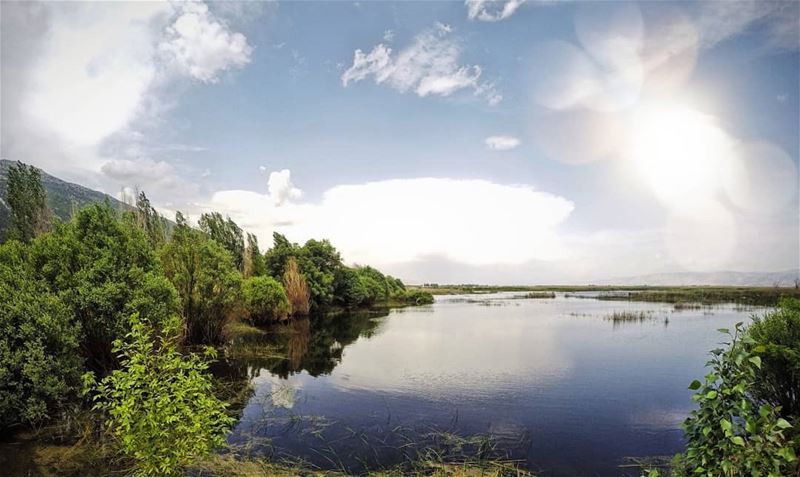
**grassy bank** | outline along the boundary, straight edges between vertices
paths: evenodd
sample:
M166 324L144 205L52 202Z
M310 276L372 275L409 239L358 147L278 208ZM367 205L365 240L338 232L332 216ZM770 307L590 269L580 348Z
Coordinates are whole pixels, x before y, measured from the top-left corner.
M731 286L664 286L652 287L630 286L509 286L465 285L437 285L433 286L413 287L430 292L434 295L479 294L506 292L527 292L531 294L544 294L558 292L568 293L587 292L599 292L597 298L603 300L622 300L679 304L693 304L708 305L724 303L736 303L750 305L773 306L777 304L781 297L789 297L800 298L800 289L792 287L753 287Z

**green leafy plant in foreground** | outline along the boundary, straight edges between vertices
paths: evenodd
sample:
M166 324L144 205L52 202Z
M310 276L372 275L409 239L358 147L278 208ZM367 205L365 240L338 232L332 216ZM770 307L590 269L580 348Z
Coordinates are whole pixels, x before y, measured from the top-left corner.
M91 373L84 374L85 392L93 391L94 409L102 411L106 414L106 426L117 441L123 454L135 461L135 474L139 476L178 476L184 468L198 458L208 455L213 448L225 445L225 436L234 420L225 413L227 405L211 394L212 382L207 372L208 362L196 354L182 355L178 349L180 322L176 317L167 319L160 327L140 319L135 313L130 320L131 330L123 340L115 340L114 350L119 356L122 367L96 384ZM216 351L206 347L205 358L212 358Z
M695 379L688 388L696 391L692 398L700 407L691 412L684 424L684 430L688 442L686 452L676 458L676 470L678 475L726 476L788 476L797 470L796 442L792 441L790 431L793 425L779 416L780 409L766 405L757 406L751 397L751 389L758 378L762 363L759 354L764 352L764 346L757 344L744 330L740 322L732 333L726 329L719 330L731 337L726 348L719 348L712 351L712 358L707 364L711 369L702 382Z

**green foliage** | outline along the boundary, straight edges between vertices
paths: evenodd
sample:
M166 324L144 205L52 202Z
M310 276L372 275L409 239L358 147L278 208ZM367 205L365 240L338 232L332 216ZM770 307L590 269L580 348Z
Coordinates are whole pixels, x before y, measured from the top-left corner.
M31 275L25 246L14 240L0 246L0 428L22 423L36 424L49 418L65 403L77 396L81 364L78 349L79 326L71 319L69 310L56 295L51 293Z
M35 167L18 162L8 169L7 186L7 196L6 200L10 209L10 221L9 238L27 242L31 240L36 236L48 230L51 222L51 214L47 206L46 194L41 181L41 172Z
M216 343L221 339L223 325L236 304L241 285L241 275L236 269L230 254L217 242L208 238L202 233L189 227L180 215L176 218L178 223L170 241L160 251L165 274L177 290L181 300L181 311L186 327L186 338L189 343Z
M284 277L289 260L293 258L297 263L300 272L305 279L310 293L310 301L311 309L318 310L332 304L334 300L335 283L334 283L336 271L343 266L338 251L326 240L319 241L310 240L302 247L289 241L286 237L278 233L273 233L273 246L265 255L267 271L270 275L276 278Z
M94 389L95 409L105 412L107 416L106 425L119 444L121 451L136 461L136 476L170 476L181 475L183 470L197 459L207 455L215 448L225 445L225 436L234 420L225 413L227 405L212 394L212 381L207 372L208 363L195 354L183 355L178 351L180 321L176 318L165 319L161 330L133 315L130 320L130 331L123 340L116 340L113 350L120 355L122 367L95 385L93 376L88 374L84 377L87 391ZM208 348L205 356L214 356L214 349Z
M369 291L364 283L360 278L359 274L355 269L347 267L342 267L335 273L334 287L335 303L340 306L348 308L357 307L361 306L367 303L369 298Z
M130 221L121 221L109 204L90 206L78 212L72 221L57 226L53 233L42 235L31 243L30 261L37 280L41 280L49 291L58 296L82 329L81 350L91 370L107 373L115 366L116 360L111 350L112 342L127 333L127 317L130 310L130 303L137 295L141 307L146 297L139 291L149 282L148 273L158 272L158 264L154 253L142 231Z
M419 305L431 304L435 301L433 295L429 292L423 290L416 289L412 290L409 290L404 293L402 297L403 301L410 304Z
M230 254L237 270L243 270L245 247L242 229L229 217L223 218L221 214L216 212L208 214L202 214L198 222L200 229L212 239L224 247Z
M167 222L153 207L143 191L141 191L137 197L135 215L137 224L144 232L153 248L157 248L165 242L167 231Z
M250 277L243 282L242 291L243 301L245 305L248 317L252 323L258 324L285 318L291 310L289 301L282 285L276 280L271 277L266 276Z
M781 407L781 414L788 419L793 415L796 425L800 425L800 374L800 299L784 298L780 303L778 309L769 313L762 317L757 317L748 329L749 335L755 340L756 344L764 347L761 357L763 361L762 370L753 388L753 394L760 402Z
M247 244L245 250L243 273L245 277L257 276L261 276L267 273L266 263L264 257L261 253L258 243L257 237L253 234L247 233Z
M678 458L678 475L729 476L784 476L792 474L792 469L797 469L796 444L788 434L793 425L778 416L778 409L765 405L757 406L750 397L750 391L757 379L762 363L763 346L756 345L754 340L746 334L740 322L732 334L727 330L719 330L731 336L727 349L714 349L708 365L712 368L703 381L694 380L689 388L697 392L692 397L699 406L684 423L684 430L688 442L686 452Z

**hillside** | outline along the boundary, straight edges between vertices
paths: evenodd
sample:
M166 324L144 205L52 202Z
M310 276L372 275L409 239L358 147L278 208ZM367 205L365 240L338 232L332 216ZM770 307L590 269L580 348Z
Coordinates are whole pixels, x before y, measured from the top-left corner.
M41 171L42 181L47 193L49 207L57 217L63 220L69 219L73 211L93 203L101 203L107 200L117 209L130 208L126 204L106 194L73 183L67 182ZM0 237L4 236L10 220L10 211L5 200L7 191L7 176L9 168L15 162L3 159L0 163Z

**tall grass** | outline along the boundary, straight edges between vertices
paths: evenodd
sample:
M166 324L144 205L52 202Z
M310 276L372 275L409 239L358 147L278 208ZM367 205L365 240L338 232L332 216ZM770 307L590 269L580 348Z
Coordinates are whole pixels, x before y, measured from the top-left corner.
M283 278L284 287L292 309L291 314L298 316L303 316L308 315L310 308L310 292L305 278L300 272L295 258L290 258L287 263Z

